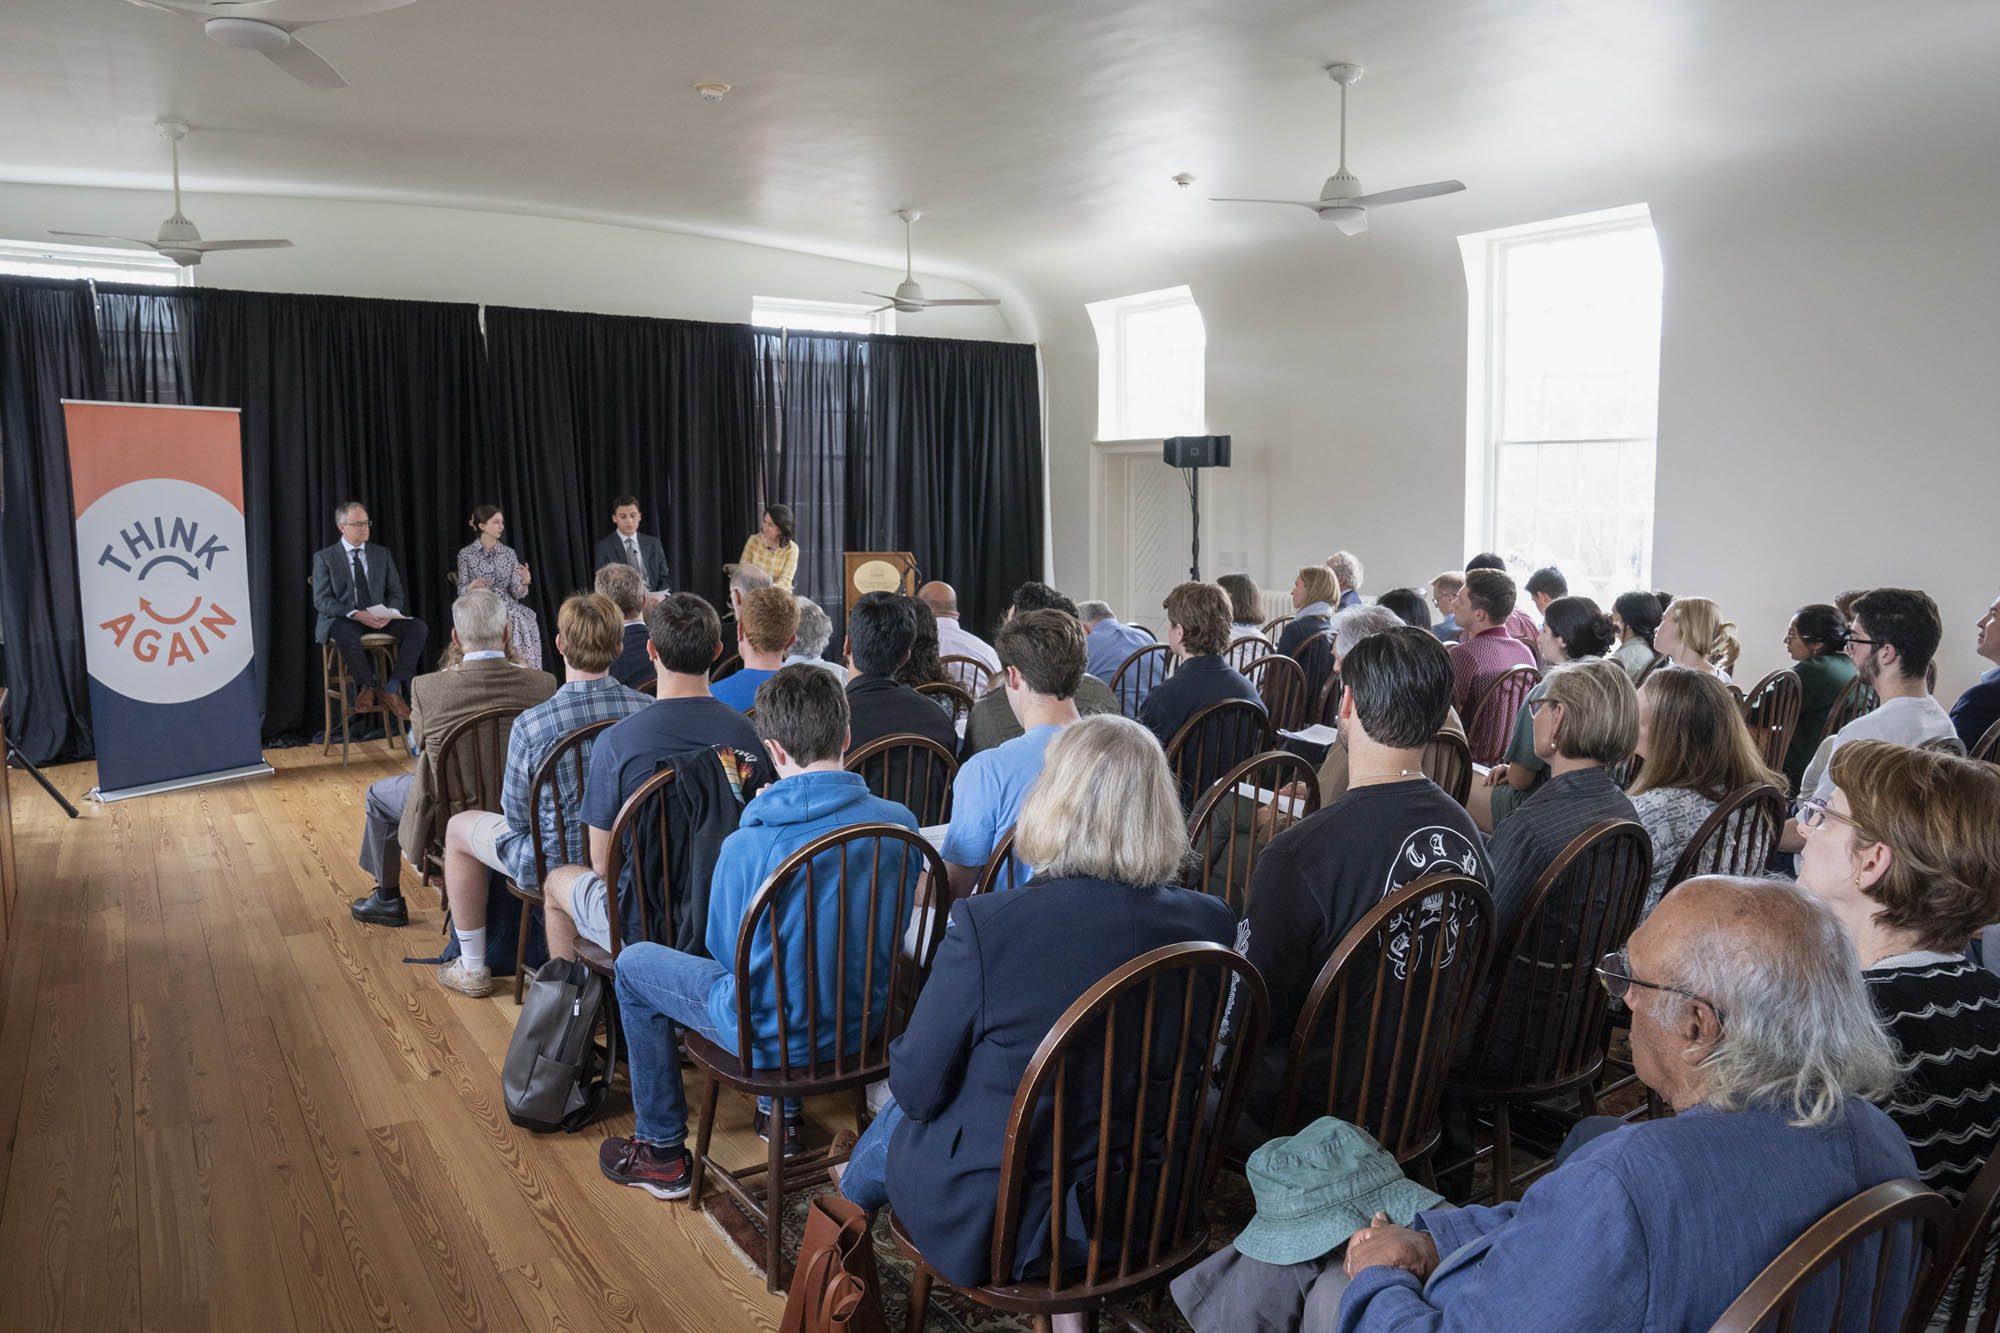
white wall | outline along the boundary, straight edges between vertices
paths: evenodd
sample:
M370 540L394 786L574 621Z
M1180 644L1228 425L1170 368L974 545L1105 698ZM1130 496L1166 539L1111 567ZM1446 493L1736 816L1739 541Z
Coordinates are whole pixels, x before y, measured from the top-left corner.
M283 236L296 242L291 250L230 252L209 257L196 272L199 284L233 288L463 302L747 323L752 295L858 302L864 290L892 291L901 271L725 239L560 219L425 206L295 198L189 194L183 208L209 238ZM0 239L46 240L49 227L151 238L172 206L164 192L0 183ZM1032 313L1006 306L941 309L898 317L898 333L1015 341L1017 324L1032 331ZM959 282L918 274L928 296L984 296Z

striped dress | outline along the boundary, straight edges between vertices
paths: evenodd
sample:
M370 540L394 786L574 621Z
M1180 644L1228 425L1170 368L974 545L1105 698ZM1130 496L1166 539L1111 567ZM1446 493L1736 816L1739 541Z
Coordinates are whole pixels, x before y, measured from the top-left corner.
M1909 1138L1923 1181L1957 1205L1989 1155L2000 1145L2000 976L1957 955L1922 952L1886 958L1864 973L1872 1000L1909 1070L1886 1110Z

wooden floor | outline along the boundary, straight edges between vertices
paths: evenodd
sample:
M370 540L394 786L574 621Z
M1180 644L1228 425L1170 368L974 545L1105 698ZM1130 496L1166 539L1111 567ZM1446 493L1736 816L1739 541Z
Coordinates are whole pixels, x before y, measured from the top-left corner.
M445 991L403 956L436 954L442 942L435 899L405 876L415 920L401 931L357 925L346 909L371 883L355 864L365 783L399 769L379 746L359 748L349 769L309 748L270 752L276 776L97 807L71 822L22 774L11 775L22 890L0 992L0 1328L37 1329L774 1329L782 1307L701 1214L604 1181L594 1157L604 1135L630 1132L630 1111L576 1135L531 1135L506 1121L497 1075L516 1014L510 993L473 1001ZM717 1144L756 1161L746 1107L727 1097ZM79 764L50 774L79 805L95 774Z

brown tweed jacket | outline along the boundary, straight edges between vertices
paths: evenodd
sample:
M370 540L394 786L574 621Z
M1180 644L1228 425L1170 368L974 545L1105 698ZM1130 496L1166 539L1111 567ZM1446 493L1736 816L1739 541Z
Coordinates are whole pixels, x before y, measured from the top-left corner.
M405 857L420 870L437 815L436 804L439 784L436 762L437 744L457 722L491 708L525 709L551 698L558 685L548 672L519 666L501 659L482 659L415 677L410 686L410 730L418 746L414 780L401 819L399 839ZM465 757L497 776L504 773L505 738L502 734L496 753Z

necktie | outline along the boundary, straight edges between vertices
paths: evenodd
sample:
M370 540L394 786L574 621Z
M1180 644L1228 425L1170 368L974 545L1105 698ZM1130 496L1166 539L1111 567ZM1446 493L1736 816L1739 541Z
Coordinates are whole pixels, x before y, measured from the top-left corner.
M643 573L644 569L634 537L626 537L625 542L627 553L627 563Z
M349 548L354 599L356 609L364 609L370 604L367 598L367 577L359 548Z

